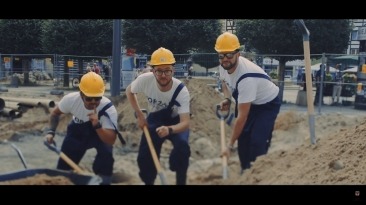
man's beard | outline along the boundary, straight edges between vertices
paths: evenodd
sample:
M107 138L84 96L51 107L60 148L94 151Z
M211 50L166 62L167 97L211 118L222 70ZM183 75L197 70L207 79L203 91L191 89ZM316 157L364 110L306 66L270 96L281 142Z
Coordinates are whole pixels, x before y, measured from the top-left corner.
M169 79L166 83L162 84L164 83L161 83L158 79L157 82L161 87L165 87L169 85L172 80L171 78L170 81Z
M234 63L229 62L229 66L224 66L224 63L221 63L221 65L224 69L228 71L229 70L235 67L237 64L238 59L236 59Z

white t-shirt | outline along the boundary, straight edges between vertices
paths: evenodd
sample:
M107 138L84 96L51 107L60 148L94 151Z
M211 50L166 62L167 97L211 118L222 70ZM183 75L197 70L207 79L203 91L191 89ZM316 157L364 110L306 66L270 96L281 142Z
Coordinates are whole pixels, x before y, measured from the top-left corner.
M92 112L93 112L93 110L89 110L85 108L84 103L81 97L79 92L73 92L64 96L58 104L59 109L64 113L70 113L73 115L72 119L75 123L80 124L89 121L89 119L88 114ZM111 122L117 127L117 112L115 107L113 106L112 106L105 111L109 114L110 120L105 116L103 114L100 119L100 123L101 123L103 128L111 129L115 129ZM103 96L96 110L98 112L106 105L111 101L107 98Z
M144 93L147 99L148 103L148 108L149 112L154 112L158 111L167 107L172 98L174 92L178 86L181 82L181 81L173 77L173 83L172 87L169 91L163 92L159 90L155 77L153 72L147 72L149 73L144 73L138 76L131 84L131 93ZM190 96L188 90L186 86L184 86L177 96L176 101L181 105L178 107L173 105L173 112L172 117L179 115L177 114L190 113Z
M253 77L246 77L239 82L238 87L238 103L246 103L250 102L257 105L264 104L271 101L277 96L279 92L279 88L272 82L267 79L263 78ZM237 80L244 74L249 73L259 73L264 74L268 76L264 70L255 64L244 57L240 56L238 60L238 65L234 72L230 74L219 65L220 78L227 86L230 92L233 93L236 87Z

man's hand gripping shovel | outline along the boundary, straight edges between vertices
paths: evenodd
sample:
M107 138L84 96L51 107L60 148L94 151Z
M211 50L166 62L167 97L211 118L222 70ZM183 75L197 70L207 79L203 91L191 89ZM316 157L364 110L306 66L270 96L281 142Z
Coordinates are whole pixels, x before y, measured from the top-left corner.
M152 155L153 161L155 165L156 169L161 181L162 185L166 185L168 184L164 173L161 166L160 162L156 153L156 151L152 142L150 134L148 129L146 125L143 128L144 133L148 144L151 155ZM147 115L148 114L146 109L141 109L141 111ZM137 116L135 112L135 116L137 119Z
M217 116L220 120L221 139L221 153L225 152L226 148L225 135L225 119L227 119L230 113L230 109L226 110L228 111L224 111L221 110L221 106L218 104L216 107L216 114ZM227 179L228 177L228 159L226 155L223 155L222 158L223 175L223 179ZM226 114L224 113L226 112Z

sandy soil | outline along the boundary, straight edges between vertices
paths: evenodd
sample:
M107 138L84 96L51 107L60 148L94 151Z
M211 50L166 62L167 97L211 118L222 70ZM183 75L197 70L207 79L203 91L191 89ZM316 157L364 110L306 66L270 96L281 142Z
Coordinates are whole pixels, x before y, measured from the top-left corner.
M0 185L74 185L74 184L69 178L62 176L50 176L46 174L36 174L33 176L27 177L14 180L11 180L0 182Z
M191 107L192 113L190 143L192 152L188 174L188 185L244 184L249 185L261 184L272 185L290 185L294 184L303 185L315 184L328 185L338 184L351 185L360 185L366 183L366 161L364 154L366 143L363 138L366 133L366 119L357 115L343 115L339 113L316 115L315 129L318 143L311 145L309 137L308 116L302 112L291 111L281 112L276 122L271 148L267 155L259 157L250 170L245 171L243 175L239 175L240 172L238 158L236 154L230 157L228 170L229 176L227 180L222 180L222 162L220 156L220 122L215 113L216 104L222 100L222 96L210 85L215 83L215 79L192 79L186 82L191 95L192 101ZM58 155L44 146L42 142L44 131L47 127L49 110L39 107L29 109L18 118L12 119L5 117L0 117L0 163L0 173L7 173L25 169L17 153L9 144L14 143L22 151L28 169L46 168L51 169L55 168ZM142 131L137 128L135 118L126 97L122 95L112 99L116 106L119 114L119 129L128 142L123 148L117 139L114 151L115 160L113 184L118 185L132 184L137 185L142 184L138 176L138 169L136 161L139 142ZM1 92L0 97L8 97L52 99L56 102L63 96L59 96L28 92ZM163 144L161 163L169 184L175 184L175 173L168 170L168 159L171 148L171 144L167 141ZM66 128L71 116L65 115L62 119L56 135L57 146L61 145ZM95 154L95 150L89 150L79 166L84 170L90 172ZM225 132L228 140L232 128L225 123ZM158 176L155 184L161 184Z

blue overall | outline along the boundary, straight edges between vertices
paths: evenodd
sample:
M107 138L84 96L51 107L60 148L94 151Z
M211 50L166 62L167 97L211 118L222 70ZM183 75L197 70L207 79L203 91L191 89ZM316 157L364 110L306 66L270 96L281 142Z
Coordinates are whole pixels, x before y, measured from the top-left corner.
M169 161L170 170L176 172L176 185L186 185L186 176L189 164L189 158L191 153L189 143L189 129L182 132L176 134L172 134L168 136L163 138L159 137L156 132L156 128L162 126L162 125L166 126L178 124L180 122L179 115L171 119L171 111L172 103L177 103L174 96L178 94L180 90L177 93L177 89L169 106L166 108L148 115L147 120L149 125L148 129L157 155L159 159L161 150L163 142L167 139L171 141L173 145L173 149L170 154ZM153 185L157 174L157 171L153 161L151 153L144 132L141 138L137 160L138 164L140 170L139 175L143 182L147 185Z
M272 137L272 132L274 127L275 121L280 110L281 103L278 96L271 101L267 103L261 105L257 105L251 104L249 114L246 122L244 128L241 133L238 140L238 152L239 158L241 165L242 171L251 167L250 163L255 161L258 156L262 155L267 154L270 144ZM236 90L234 90L233 95L236 102L235 116L237 116L237 104L238 92L237 88L239 81L246 77L253 77L264 78L270 80L269 77L263 74L255 73L247 73L240 77L236 85Z
M114 158L113 157L113 145L108 145L101 141L90 121L81 124L77 124L71 121L67 128L67 133L65 138L61 147L61 151L66 155L74 162L78 164L88 149L95 148L97 152L93 165L93 170L95 174L108 177L111 177L113 173ZM68 170L72 169L65 161L60 158L57 165L57 169Z

